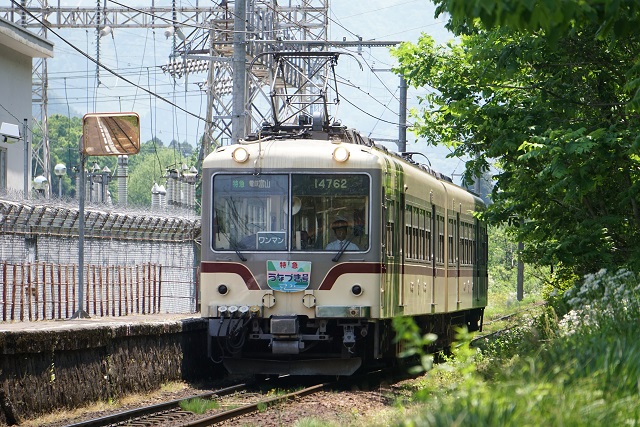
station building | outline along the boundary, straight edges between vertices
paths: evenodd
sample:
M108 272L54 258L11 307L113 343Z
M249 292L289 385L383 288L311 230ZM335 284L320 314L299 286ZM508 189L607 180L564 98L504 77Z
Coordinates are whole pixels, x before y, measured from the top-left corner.
M31 148L32 134L32 63L34 58L41 58L45 59L53 57L53 43L7 20L0 18L0 126L5 132L0 132L0 193L7 191L18 192L24 190L25 181L30 187L32 178L30 168L25 165L31 162L31 152L24 153ZM16 129L19 133L19 138L13 138L16 134Z

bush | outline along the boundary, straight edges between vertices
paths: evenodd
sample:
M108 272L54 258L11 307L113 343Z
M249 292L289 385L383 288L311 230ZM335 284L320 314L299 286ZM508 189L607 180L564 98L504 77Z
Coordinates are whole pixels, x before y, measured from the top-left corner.
M572 311L558 323L553 308L545 309L543 314L503 333L479 356L463 351L458 354L457 362L438 365L424 377L433 376L439 371L454 370L458 374L447 376L456 382L439 390L432 387L428 393L420 393L427 402L424 409L398 424L405 426L527 426L554 425L587 426L596 425L637 425L640 418L640 339L640 281L638 275L626 270L609 273L603 270L595 274L587 276L582 284L566 292L562 298ZM489 364L494 375L481 377L476 369L478 363Z

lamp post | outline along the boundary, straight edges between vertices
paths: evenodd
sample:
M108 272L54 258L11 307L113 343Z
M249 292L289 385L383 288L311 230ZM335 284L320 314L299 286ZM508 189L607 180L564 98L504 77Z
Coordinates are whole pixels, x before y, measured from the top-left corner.
M55 175L58 176L59 180L59 197L61 200L62 196L62 190L61 181L62 177L66 174L66 169L67 171L66 165L62 163L59 163L55 165L54 170Z
M42 196L46 196L46 192L45 190L48 182L47 178L41 175L38 176L33 179L33 186L37 193Z

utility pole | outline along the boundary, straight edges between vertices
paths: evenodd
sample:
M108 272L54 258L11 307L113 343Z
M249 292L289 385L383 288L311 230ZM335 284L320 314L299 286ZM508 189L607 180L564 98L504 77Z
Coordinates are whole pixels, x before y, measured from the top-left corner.
M524 242L518 242L517 251L518 251L517 274L517 301L522 301L524 292L523 290L524 274L524 264L522 260L522 253L524 249Z
M402 76L400 76L399 92L399 106L398 115L399 119L398 128L398 140L384 139L376 139L377 141L394 142L396 143L399 152L406 152L406 145L407 141L406 136L407 125L406 121L407 101L407 84L406 79ZM371 71L385 71L389 72L393 70L389 69L374 69Z
M232 133L231 142L236 143L246 134L245 117L246 79L246 0L236 0L234 16L233 51L233 90L232 94L233 98L232 107Z
M399 115L399 134L398 149L401 153L406 151L406 145L407 141L406 136L406 131L407 127L406 122L407 96L407 84L405 78L402 76L400 76L400 92Z
M355 40L328 41L328 22L329 0L290 0L286 5L258 0L217 1L213 7L200 7L197 0L194 7L164 7L157 7L151 0L151 7L111 7L110 1L88 7L49 6L46 0L37 0L38 6L26 6L26 0L19 5L13 2L10 7L0 7L0 17L13 22L20 22L26 28L34 28L46 32L47 28L90 28L99 33L107 27L115 33L120 28L163 28L166 34L182 36L171 54L171 61L161 69L176 79L193 73L208 72L206 82L199 83L200 89L207 92L206 134L199 143L201 147L200 162L215 146L244 137L251 127L257 127L270 116L270 111L260 111L265 105L270 105L269 94L263 91L269 84L272 59L266 56L257 61L253 69L247 69L247 64L265 52L294 51L325 51L330 48L365 47L380 47L398 45L398 41L363 41L360 36ZM42 77L39 89L42 93L43 117L38 120L46 127L47 77L46 65L38 73ZM48 162L49 154L47 130L43 128L43 137L46 141L38 157ZM284 82L290 86L300 82L292 78ZM320 72L316 77L319 82L323 77ZM283 86L277 86L276 91L283 91ZM285 73L286 79L294 73Z

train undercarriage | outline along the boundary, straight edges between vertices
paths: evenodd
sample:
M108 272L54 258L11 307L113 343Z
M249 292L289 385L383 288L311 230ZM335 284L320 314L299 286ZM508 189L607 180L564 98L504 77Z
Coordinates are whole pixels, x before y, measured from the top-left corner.
M389 363L395 360L401 347L395 340L395 335L390 319L375 320L357 319L311 319L305 316L273 316L269 318L247 316L214 318L209 320L209 339L208 354L215 362L221 362L231 374L330 375L349 376L361 368L377 362ZM436 315L415 316L414 320L424 333L435 333L439 339L427 350L433 352L447 349L453 341L456 327L465 327L470 331L481 329L483 308Z

